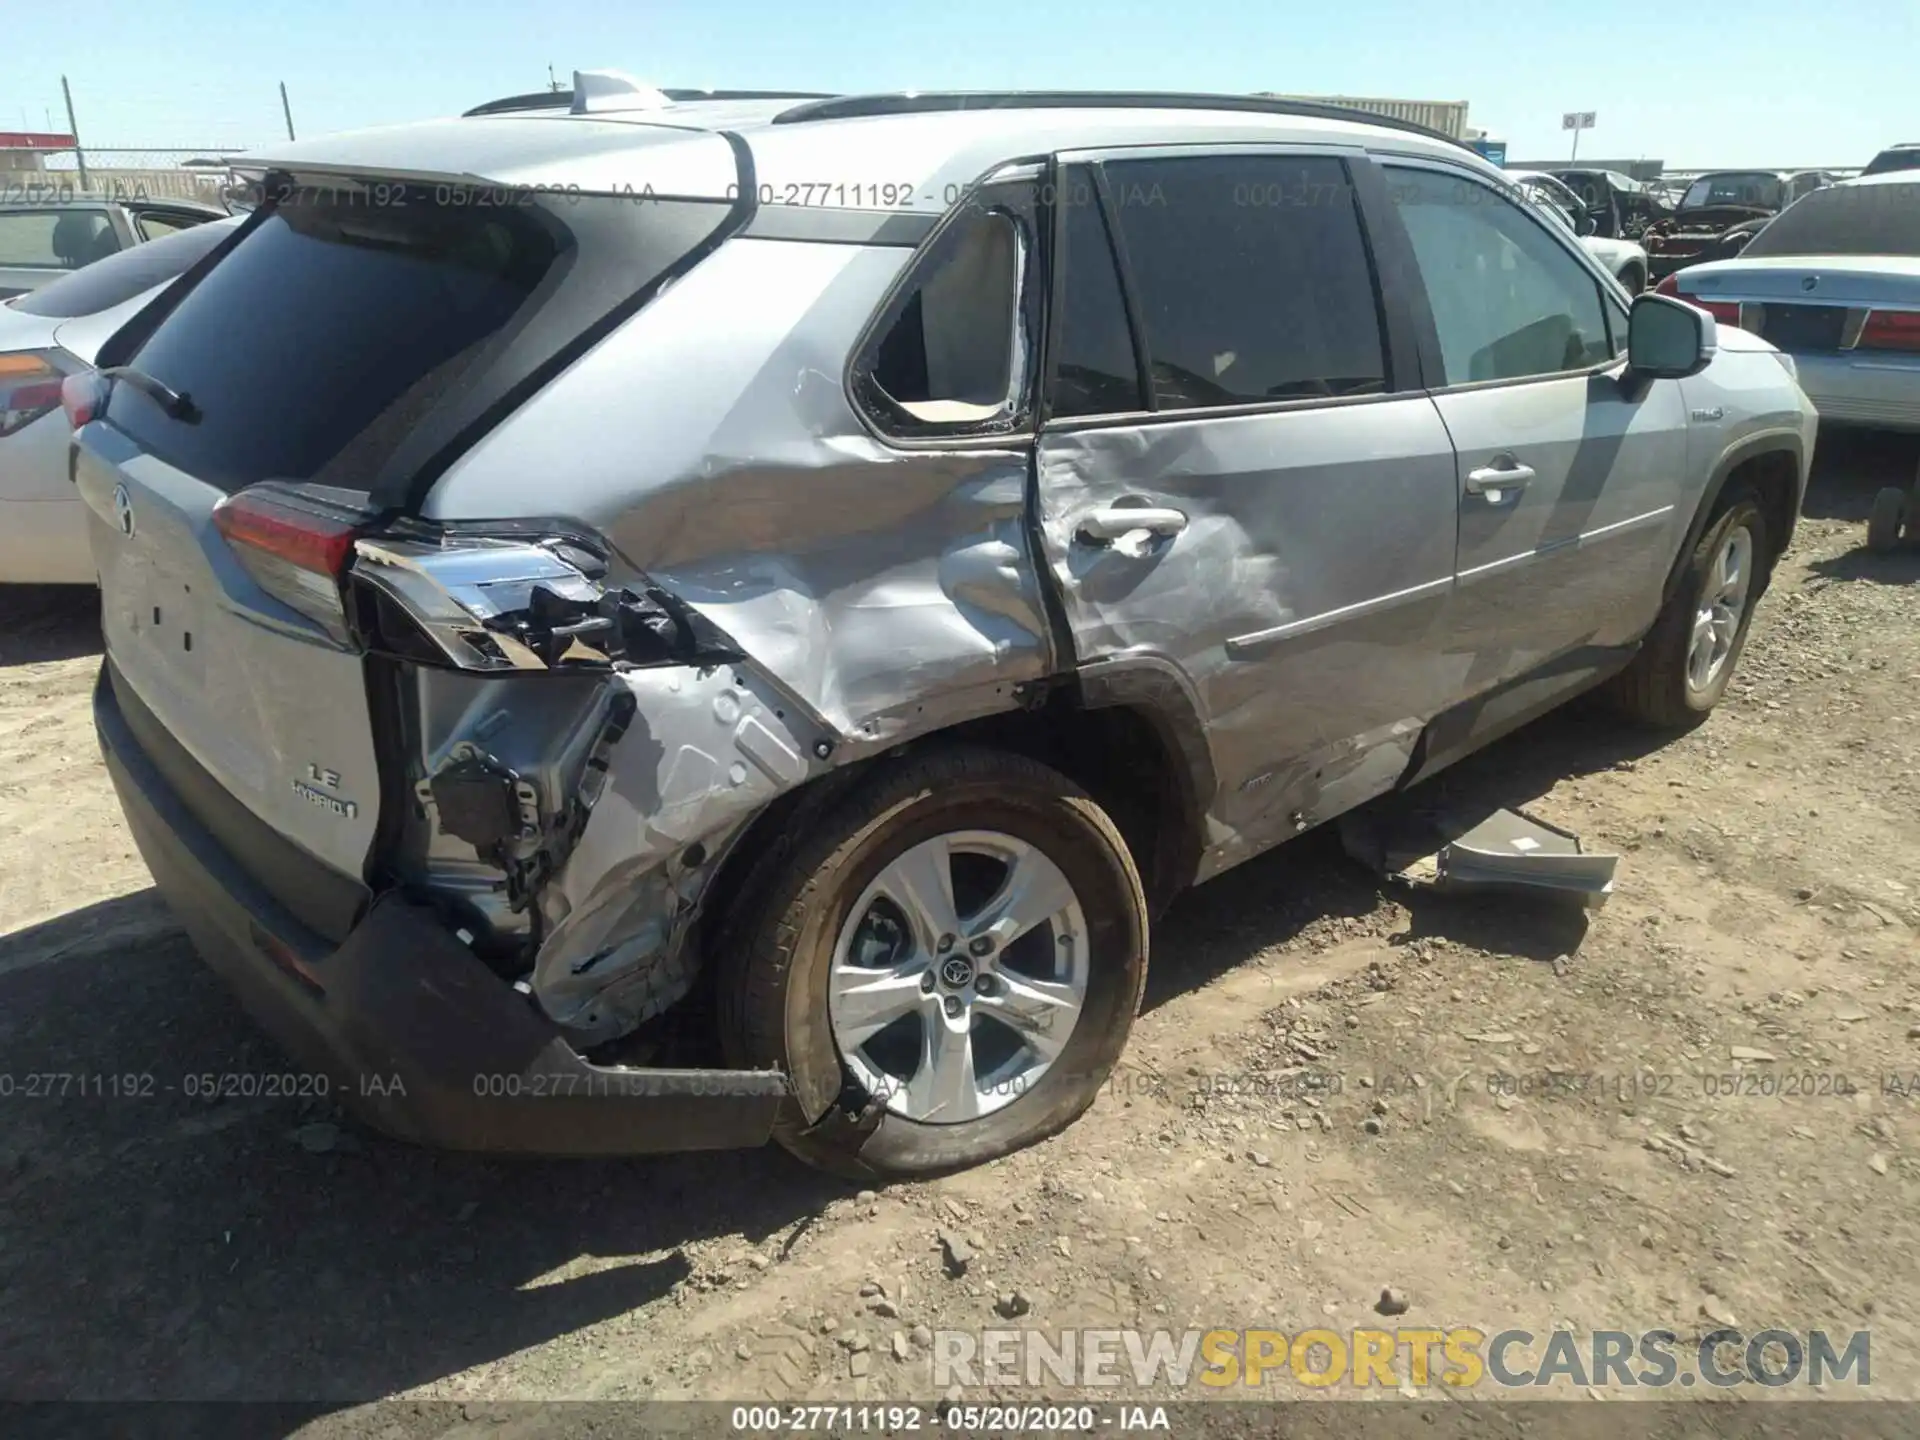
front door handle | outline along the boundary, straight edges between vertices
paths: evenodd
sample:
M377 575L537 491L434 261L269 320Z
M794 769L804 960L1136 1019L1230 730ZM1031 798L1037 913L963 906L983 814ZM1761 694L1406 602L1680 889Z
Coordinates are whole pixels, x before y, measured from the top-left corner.
M1531 466L1513 464L1505 467L1484 467L1469 471L1465 479L1465 489L1468 494L1484 497L1490 505L1506 504L1517 498L1519 493L1535 476L1536 472Z
M1116 506L1095 509L1081 519L1076 537L1085 543L1110 546L1114 552L1133 559L1145 558L1152 551L1155 541L1177 535L1188 526L1188 516L1173 508Z

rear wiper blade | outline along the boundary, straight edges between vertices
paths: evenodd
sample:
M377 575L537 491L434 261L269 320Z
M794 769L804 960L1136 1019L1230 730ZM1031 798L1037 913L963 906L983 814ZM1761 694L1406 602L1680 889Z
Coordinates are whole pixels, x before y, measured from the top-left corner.
M201 412L188 395L176 390L162 381L134 367L123 365L105 368L98 372L102 378L126 384L146 395L160 405L169 417L188 423L196 423L201 417Z

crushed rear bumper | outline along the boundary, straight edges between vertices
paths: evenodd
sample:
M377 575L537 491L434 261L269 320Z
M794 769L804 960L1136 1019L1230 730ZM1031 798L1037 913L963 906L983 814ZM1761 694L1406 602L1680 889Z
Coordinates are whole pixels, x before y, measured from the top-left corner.
M330 1093L368 1124L397 1138L450 1149L566 1155L631 1154L757 1146L767 1140L787 1086L779 1072L619 1069L590 1065L536 1010L446 930L432 910L391 891L375 899L337 946L302 924L233 859L181 798L130 726L108 660L93 696L96 726L105 761L132 833L156 883L209 965L226 980L251 1015L296 1061L330 1080ZM147 732L150 744L166 745L172 737ZM332 874L314 860L316 882Z

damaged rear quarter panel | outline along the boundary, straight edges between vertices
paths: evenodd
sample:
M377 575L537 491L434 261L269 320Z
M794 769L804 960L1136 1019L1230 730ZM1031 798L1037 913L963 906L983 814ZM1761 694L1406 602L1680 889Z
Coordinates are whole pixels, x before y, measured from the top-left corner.
M621 1035L683 992L694 962L684 944L707 882L727 848L769 801L829 768L961 720L1011 707L1015 685L1049 674L1055 663L1026 529L1027 442L945 449L897 450L872 436L852 408L843 385L847 355L912 251L890 248L732 239L503 423L433 488L424 515L442 522L566 514L594 527L629 565L696 608L738 644L746 659L710 670L679 666L627 670L596 683L631 689L638 710L609 757L607 785L540 906L547 929L531 982L542 1007L585 1044Z
M513 415L441 480L427 501L428 518L463 521L534 513L574 515L599 529L631 564L693 605L735 639L754 663L861 751L1009 705L1011 688L1053 668L1037 573L1025 537L1028 446L905 451L879 442L855 415L842 383L848 352L911 253L905 249L734 238Z

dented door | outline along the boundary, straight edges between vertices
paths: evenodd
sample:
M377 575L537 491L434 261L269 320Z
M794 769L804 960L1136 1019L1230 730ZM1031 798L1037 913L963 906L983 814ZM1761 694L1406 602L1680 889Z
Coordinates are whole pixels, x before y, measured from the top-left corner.
M1421 725L1458 684L1438 641L1454 563L1453 447L1430 399L1395 388L1378 326L1375 294L1342 159L1333 156L1239 154L1155 159L1114 156L1066 172L1063 261L1056 291L1051 414L1037 447L1039 523L1080 666L1147 663L1178 670L1207 733L1217 778L1213 869L1390 787L1401 775Z

